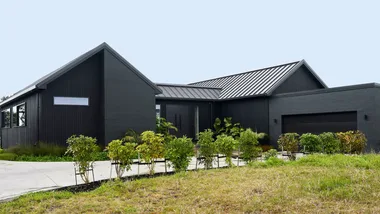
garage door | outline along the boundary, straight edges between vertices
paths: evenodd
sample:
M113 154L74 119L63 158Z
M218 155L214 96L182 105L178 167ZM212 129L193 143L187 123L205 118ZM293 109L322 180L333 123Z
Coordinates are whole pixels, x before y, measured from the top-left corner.
M282 116L282 133L296 132L300 134L307 133L313 133L318 134L324 132L339 132L353 130L357 130L357 112L340 112L338 113L332 113L314 114L292 115L286 115Z

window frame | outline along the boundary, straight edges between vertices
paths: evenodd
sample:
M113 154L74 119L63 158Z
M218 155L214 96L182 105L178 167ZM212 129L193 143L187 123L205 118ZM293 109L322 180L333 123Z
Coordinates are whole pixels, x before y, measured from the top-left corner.
M7 108L7 109L1 111L1 128L11 128L11 122L12 124L11 119L11 108ZM4 112L9 112L9 123L7 127L5 124L5 116L4 118L3 113L6 113Z
M59 96L53 96L53 105L56 106L90 106L90 98L88 97L75 97ZM76 100L78 101L80 99L87 99L87 103L86 104L76 103L72 102L74 103L67 102L65 103L61 101L61 103L56 103L56 99L60 99L59 98L67 99L66 101L70 99Z
M27 107L25 102L24 102L16 105L11 108L11 127L13 128L22 127L26 127L27 125ZM19 112L20 106L24 106L24 120L25 120L23 125L20 125L20 110ZM14 123L14 115L15 115L13 111L16 109L16 118L17 120L15 125Z

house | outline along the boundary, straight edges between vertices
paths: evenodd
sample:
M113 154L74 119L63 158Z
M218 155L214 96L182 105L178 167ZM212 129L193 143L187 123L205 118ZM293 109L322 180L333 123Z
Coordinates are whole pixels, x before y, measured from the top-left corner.
M380 85L374 83L333 88L329 88L304 60L284 64L193 83L185 85L181 84L153 83L129 63L108 45L104 43L74 60L61 68L49 74L22 90L0 104L2 125L1 134L2 147L6 148L19 144L32 144L38 141L63 144L67 138L73 134L81 134L96 137L101 145L105 145L112 140L121 137L128 128L138 132L154 129L156 115L164 117L178 128L177 136L186 135L194 139L200 131L213 127L215 118L232 117L234 122L240 122L244 127L269 134L270 144L275 145L279 135L287 132L310 133L319 133L329 131L335 132L359 129L365 133L368 139L367 150L373 149L380 150L380 134L375 130L380 124L380 113L377 109L380 104Z

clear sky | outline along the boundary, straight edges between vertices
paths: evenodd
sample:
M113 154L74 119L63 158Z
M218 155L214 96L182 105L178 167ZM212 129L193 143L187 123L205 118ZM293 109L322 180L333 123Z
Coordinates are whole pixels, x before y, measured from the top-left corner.
M310 1L269 1L224 1L220 0L164 1L86 1L82 0L48 1L4 1L0 1L0 41L1 45L0 58L0 96L12 94L83 53L103 42L107 42L111 46L154 82L187 83L293 61L305 59L329 87L372 82L380 82L380 68L377 63L380 58L380 1Z

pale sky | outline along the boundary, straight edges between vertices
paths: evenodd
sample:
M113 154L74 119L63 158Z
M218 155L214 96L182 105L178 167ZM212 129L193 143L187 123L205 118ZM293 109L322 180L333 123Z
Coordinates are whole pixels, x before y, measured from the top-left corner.
M0 0L0 38L1 48L0 55L1 69L0 96L12 94L36 80L105 41L144 74L154 82L188 83L288 62L305 59L319 76L331 87L372 82L380 82L380 68L377 63L380 56L380 1L312 1L224 1L220 0L164 1L80 1L76 0L54 1L10 1Z

